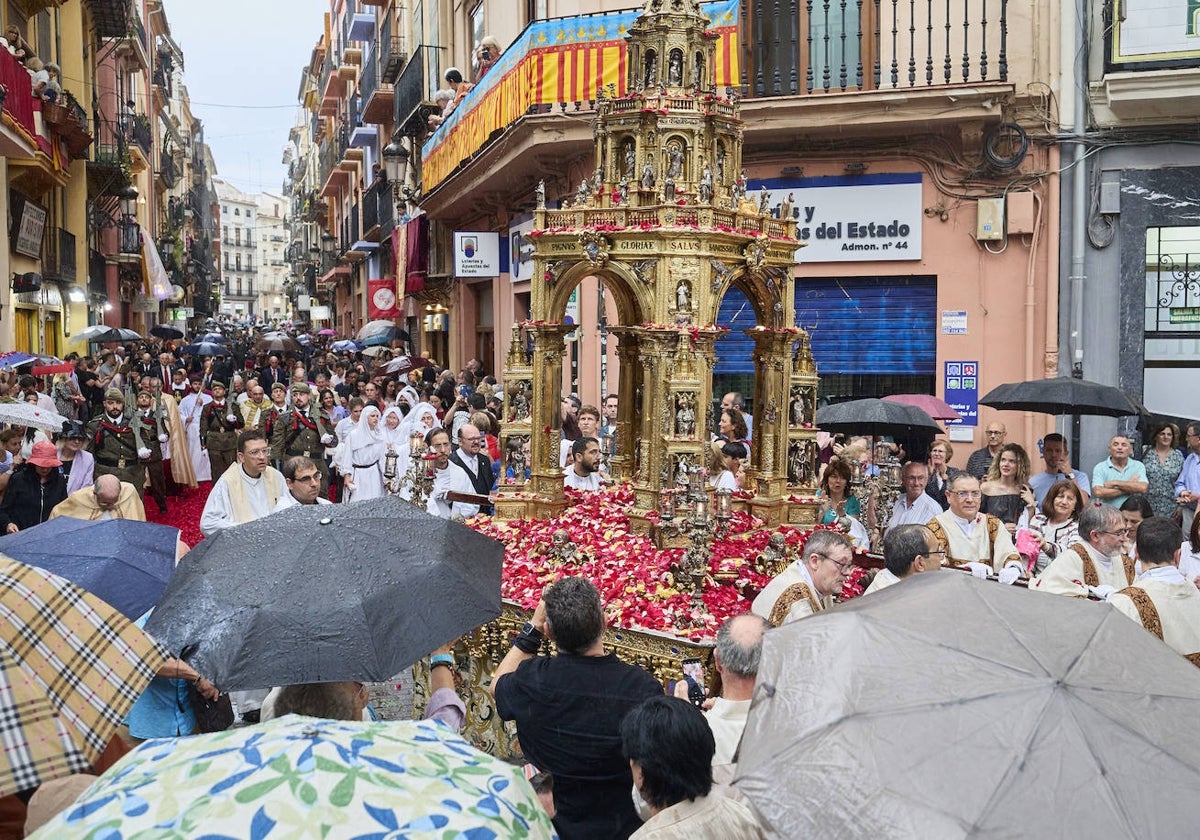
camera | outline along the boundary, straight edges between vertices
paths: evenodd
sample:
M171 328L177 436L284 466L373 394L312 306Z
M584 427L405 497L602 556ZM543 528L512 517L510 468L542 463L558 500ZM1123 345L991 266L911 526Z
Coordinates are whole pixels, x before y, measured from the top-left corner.
M485 46L481 48L481 59L486 62L491 60L490 52L490 48Z

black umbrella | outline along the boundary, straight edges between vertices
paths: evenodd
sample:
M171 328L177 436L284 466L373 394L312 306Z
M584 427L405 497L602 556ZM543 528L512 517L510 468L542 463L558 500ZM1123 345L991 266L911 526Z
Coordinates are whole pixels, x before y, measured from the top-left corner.
M231 351L228 347L223 344L207 341L203 341L191 345L187 345L181 352L192 355L207 356L220 356L229 355Z
M980 399L979 403L996 409L1029 411L1056 415L1063 414L1098 415L1116 417L1141 414L1139 406L1118 388L1071 377L1052 378L1000 385Z
M871 398L851 401L823 407L817 411L816 420L817 426L824 431L877 436L884 435L937 434L942 431L927 413L913 406Z
M223 690L253 689L307 682L387 680L439 646L499 616L503 545L458 523L433 517L394 497L334 506L300 506L215 534L185 556L147 624L147 632L188 661Z
M178 340L184 337L184 332L178 328L167 324L160 324L151 328L150 333L155 336L164 339Z

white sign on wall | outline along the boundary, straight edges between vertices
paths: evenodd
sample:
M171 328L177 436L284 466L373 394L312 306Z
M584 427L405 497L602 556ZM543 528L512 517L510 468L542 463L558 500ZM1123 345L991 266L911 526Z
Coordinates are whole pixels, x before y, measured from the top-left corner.
M876 175L866 175L750 180L748 187L753 199L764 187L770 194L769 204L772 214L780 215L786 203L797 224L797 237L808 246L797 251L797 260L804 263L829 262L920 260L922 255L922 177L920 173L887 173Z
M1117 64L1169 61L1194 58L1200 54L1200 0L1121 0L1118 19L1111 33L1112 43L1111 62Z
M500 272L499 232L465 232L455 231L454 236L454 261L455 277L493 278L498 277Z
M521 223L509 227L508 236L510 279L513 283L531 280L533 274L534 262L533 258L534 244L529 235L535 225L531 218Z

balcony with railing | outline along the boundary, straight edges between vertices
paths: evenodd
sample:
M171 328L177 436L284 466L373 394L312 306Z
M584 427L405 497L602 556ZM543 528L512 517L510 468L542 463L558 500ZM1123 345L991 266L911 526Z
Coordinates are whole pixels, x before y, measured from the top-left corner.
M346 85L345 79L338 73L332 55L326 55L322 65L318 86L321 98L319 112L319 116L333 116L337 114L339 102L345 93Z
M362 193L362 204L361 229L364 240L376 243L380 241L379 213L378 205L379 201L379 181Z
M103 39L124 37L129 30L130 4L127 0L84 0L84 5L88 6L89 16L98 38Z
M93 130L94 142L90 145L87 169L89 194L93 197L103 195L116 195L130 185L128 170L130 160L125 132L115 123L98 117L93 120Z
M125 123L128 139L138 148L142 151L143 156L148 160L153 142L153 133L150 119L145 115L136 113L127 115L122 118Z
M63 228L52 228L43 241L42 274L45 279L66 282L75 282L77 278L76 236Z
M391 84L379 81L386 54L377 55L372 53L365 62L360 83L360 91L363 103L362 120L370 124L384 124L392 120L394 89Z
M140 70L147 70L150 66L147 33L143 21L135 10L130 16L128 29L119 37L118 46L118 54L126 56L137 63Z
M423 136L426 132L426 123L429 116L440 109L429 99L430 94L425 65L427 58L426 47L422 45L417 47L410 59L401 71L394 86L393 101L393 126L403 135L415 137Z
M380 53L378 65L381 82L394 85L399 77L407 61L407 57L403 45L403 39L398 36L391 36L387 38L382 38L380 42Z

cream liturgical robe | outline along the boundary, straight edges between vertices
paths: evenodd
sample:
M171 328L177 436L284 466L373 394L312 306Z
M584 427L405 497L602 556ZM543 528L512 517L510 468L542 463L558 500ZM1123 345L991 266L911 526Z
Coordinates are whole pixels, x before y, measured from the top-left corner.
M1194 664L1200 666L1200 591L1173 566L1151 568L1139 577L1133 585L1111 596L1108 601L1117 611L1136 621Z
M1119 591L1130 585L1136 576L1134 561L1125 554L1115 561L1096 552L1088 543L1076 542L1060 553L1041 574L1030 583L1030 588L1049 593L1085 598L1089 595L1088 586L1108 585Z
M796 559L784 571L765 586L752 603L752 612L766 619L776 626L788 623L828 608L831 600L820 596L802 559Z
M928 526L946 552L946 563L957 566L970 562L979 562L990 564L997 573L1007 564L1020 564L1020 558L1010 534L997 518L978 513L970 525L970 534L964 528L964 522L947 510L929 520Z
M881 591L886 588L900 582L900 579L888 569L884 568L879 571L863 594L866 595Z
M200 530L207 537L219 530L265 517L273 511L280 498L288 493L282 473L268 466L258 478L252 478L246 474L240 463L234 463L216 481L205 505L199 524Z

